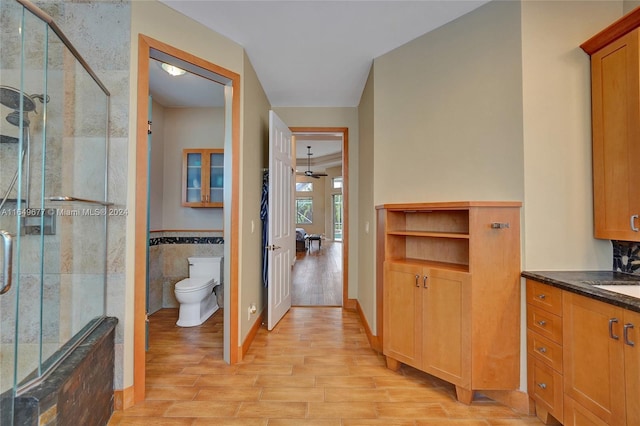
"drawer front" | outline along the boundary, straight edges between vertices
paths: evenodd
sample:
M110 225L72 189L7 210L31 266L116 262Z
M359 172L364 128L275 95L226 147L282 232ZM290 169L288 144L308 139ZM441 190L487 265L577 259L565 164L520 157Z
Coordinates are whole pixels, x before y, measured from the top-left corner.
M527 330L527 348L528 354L532 355L537 360L544 363L560 373L562 373L562 346L542 336L531 330Z
M542 336L547 338L558 344L562 345L562 317L560 317L531 305L527 305L527 328L537 333Z
M562 316L562 290L558 288L532 280L526 280L527 296L527 303L552 313L559 316Z
M563 422L563 390L562 386L563 380L562 375L543 363L538 361L532 356L528 356L528 388L529 396L535 400L536 407L540 406L559 421Z

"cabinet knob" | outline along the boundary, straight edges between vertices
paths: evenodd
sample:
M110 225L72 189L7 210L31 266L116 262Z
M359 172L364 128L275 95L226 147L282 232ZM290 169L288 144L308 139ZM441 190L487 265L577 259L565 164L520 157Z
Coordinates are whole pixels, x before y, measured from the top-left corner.
M631 215L630 218L630 227L632 231L637 232L639 231L639 228L635 226L635 220L637 220L639 216L637 215Z
M547 322L544 320L539 320L541 321L537 321L537 324L543 327L545 327Z
M541 294L537 295L537 298L541 300L545 300L546 299L546 295L544 294Z
M613 324L618 323L618 319L616 318L611 318L609 321L609 332L610 338L614 339L615 340L619 340L619 336L614 334L613 331Z
M547 388L547 387L546 383L538 383L537 385L539 388L543 390Z
M537 349L540 353L544 353L543 354L547 352L547 351L546 347L541 347Z
M634 327L635 326L631 323L628 323L624 325L624 340L625 344L626 344L633 347L635 344L633 341L629 340L628 333L629 329L633 329Z

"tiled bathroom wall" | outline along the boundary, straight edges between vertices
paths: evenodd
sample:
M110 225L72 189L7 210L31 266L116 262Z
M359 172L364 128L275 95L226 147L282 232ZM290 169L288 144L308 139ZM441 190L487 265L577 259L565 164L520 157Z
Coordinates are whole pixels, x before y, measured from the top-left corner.
M198 231L164 232L150 232L149 249L149 313L153 313L163 308L177 308L179 305L175 298L174 291L175 284L181 280L188 277L188 257L195 256L224 256L224 242L222 232ZM219 306L222 306L221 288L215 287Z

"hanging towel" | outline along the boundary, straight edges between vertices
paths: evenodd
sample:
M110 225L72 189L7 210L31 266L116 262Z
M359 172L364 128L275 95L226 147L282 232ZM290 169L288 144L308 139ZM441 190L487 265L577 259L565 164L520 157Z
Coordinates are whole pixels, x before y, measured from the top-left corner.
M268 287L268 251L267 247L268 243L268 171L265 171L263 175L262 194L261 203L260 218L261 218L263 227L262 232L263 262L262 269L262 278L264 287Z

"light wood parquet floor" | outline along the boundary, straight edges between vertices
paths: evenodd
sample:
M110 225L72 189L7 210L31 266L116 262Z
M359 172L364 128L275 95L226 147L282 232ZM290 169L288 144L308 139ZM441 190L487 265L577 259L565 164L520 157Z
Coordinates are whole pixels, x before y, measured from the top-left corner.
M271 333L261 327L243 362L236 365L226 365L222 359L222 311L218 312L201 327L176 328L177 309L164 309L150 317L150 349L147 355L147 375L146 400L124 411L115 412L108 425L306 426L354 426L358 425L413 426L530 426L543 424L534 417L522 415L498 403L485 399L476 400L469 406L456 402L452 385L404 365L397 373L387 369L383 357L370 348L360 320L357 313L331 307L293 307Z
M292 274L292 306L342 306L342 293L343 289L342 272L342 243L323 240L320 249L317 241L311 242L311 247L305 251L296 253L296 261Z

